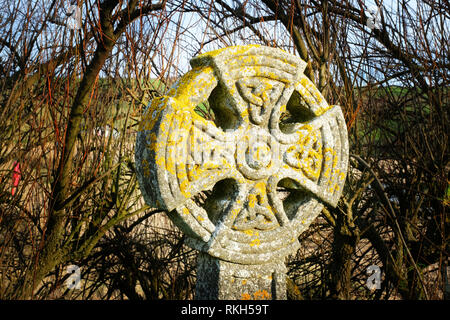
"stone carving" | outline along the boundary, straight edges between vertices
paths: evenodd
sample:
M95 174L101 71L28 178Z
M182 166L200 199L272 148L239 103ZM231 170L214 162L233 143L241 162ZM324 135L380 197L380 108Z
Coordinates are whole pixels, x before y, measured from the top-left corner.
M297 57L275 48L253 45L230 47L203 54L191 60L192 70L186 74L168 91L167 95L153 100L143 115L136 143L136 166L141 192L149 205L167 210L171 219L188 237L187 244L200 251L198 264L197 299L285 298L285 273L284 258L299 247L298 237L320 213L324 203L335 206L341 194L347 173L348 145L346 126L340 107L329 105L313 84L303 73L306 63ZM195 106L208 101L215 114L215 121L208 121L194 111ZM198 205L193 198L204 190L210 190L211 194L203 205Z

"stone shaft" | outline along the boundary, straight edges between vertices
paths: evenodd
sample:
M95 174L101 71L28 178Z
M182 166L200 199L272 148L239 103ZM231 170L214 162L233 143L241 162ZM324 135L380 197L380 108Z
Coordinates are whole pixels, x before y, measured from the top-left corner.
M227 299L236 300L286 300L286 268L283 261L272 263L252 265L245 265L233 263L218 259L204 253L200 253L198 257L197 268L197 281L196 286L195 299L200 300L223 300Z

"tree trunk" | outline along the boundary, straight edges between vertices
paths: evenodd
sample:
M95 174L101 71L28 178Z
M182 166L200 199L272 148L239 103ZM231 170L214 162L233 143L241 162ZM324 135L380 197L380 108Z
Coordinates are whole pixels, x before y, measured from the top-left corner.
M25 299L31 297L35 288L47 274L59 264L68 259L68 253L61 250L63 242L64 230L66 224L67 218L64 206L64 202L70 196L69 192L70 180L73 168L73 159L77 135L80 134L83 111L89 102L90 95L96 79L101 69L115 44L117 37L111 32L103 36L103 42L99 44L93 58L86 71L81 82L71 108L65 138L64 148L55 179L52 190L54 195L49 208L50 212L40 250L35 259L36 263L35 267L28 272L15 291L15 296L21 299Z
M330 295L332 299L347 300L351 298L351 270L352 272L351 258L355 251L356 246L359 240L359 231L355 228L350 228L346 221L346 217L341 214L337 214L336 225L334 228L334 237L332 245L332 260L329 267L330 277Z

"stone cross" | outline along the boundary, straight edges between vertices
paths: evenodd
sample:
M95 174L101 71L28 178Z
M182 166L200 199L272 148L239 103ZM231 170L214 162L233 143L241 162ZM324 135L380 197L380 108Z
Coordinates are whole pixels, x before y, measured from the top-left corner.
M296 56L275 48L254 45L229 47L200 55L191 60L192 70L183 76L164 96L153 99L144 113L140 126L136 146L136 169L141 191L147 205L167 210L170 219L187 235L187 244L200 251L197 263L196 299L286 299L286 275L285 258L299 248L298 237L320 213L324 203L335 206L341 194L347 173L348 153L347 129L340 106L330 106L314 85L303 73L306 63ZM207 120L196 112L196 107L207 102L214 112L215 120ZM208 196L204 202L195 199L203 191L208 191Z

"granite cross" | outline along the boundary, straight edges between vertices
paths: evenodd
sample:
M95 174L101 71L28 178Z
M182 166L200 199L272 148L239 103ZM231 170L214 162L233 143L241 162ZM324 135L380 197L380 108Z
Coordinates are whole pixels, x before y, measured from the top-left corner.
M253 45L228 47L200 55L191 60L192 69L177 81L166 95L153 99L143 115L136 143L136 169L142 195L149 205L166 210L170 218L187 236L186 244L200 251L197 263L196 299L286 299L286 273L285 258L299 248L298 237L320 213L325 203L335 207L341 194L347 173L348 145L346 125L340 107L329 105L315 86L303 73L306 63L296 56L275 48ZM209 120L199 114L196 107L208 103L214 113L214 120ZM195 197L207 190L209 195L204 202L195 201Z

